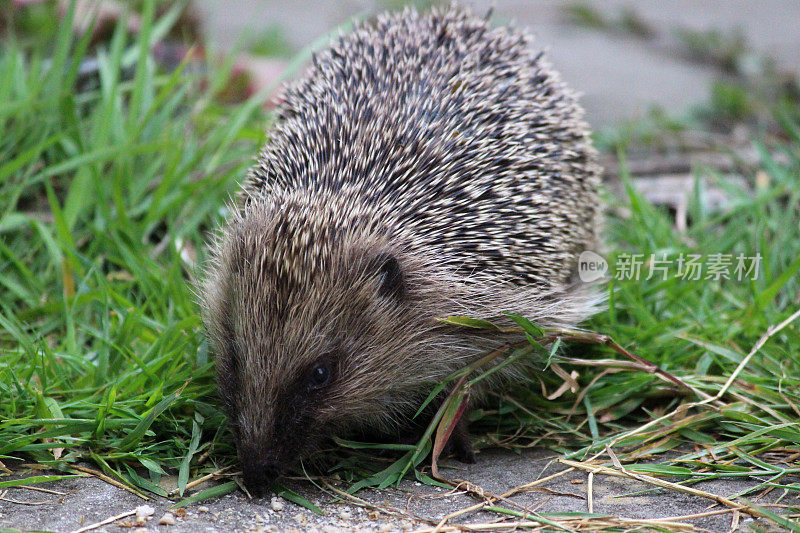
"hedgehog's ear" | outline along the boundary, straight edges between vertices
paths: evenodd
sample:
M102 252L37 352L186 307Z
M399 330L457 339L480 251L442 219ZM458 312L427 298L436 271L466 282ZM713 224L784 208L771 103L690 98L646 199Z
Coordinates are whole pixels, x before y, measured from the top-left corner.
M405 282L402 268L399 262L395 256L388 252L381 252L376 257L373 263L379 284L379 294L386 298L401 299L405 291Z

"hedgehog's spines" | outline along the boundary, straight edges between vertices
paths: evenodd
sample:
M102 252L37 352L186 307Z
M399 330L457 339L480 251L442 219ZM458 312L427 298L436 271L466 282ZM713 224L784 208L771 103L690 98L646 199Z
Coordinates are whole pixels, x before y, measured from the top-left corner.
M486 21L452 6L423 16L410 9L401 15L380 16L370 25L361 23L353 33L334 42L331 49L316 56L308 76L286 89L278 123L247 187L279 195L299 188L317 196L348 195L361 212L373 209L372 218L386 216L385 225L399 224L409 231L411 247L464 250L460 258L470 271L484 271L489 279L516 272L520 282L552 286L565 281L576 249L593 239L593 219L597 211L597 174L580 108L541 53L529 50L530 35L502 28L490 29ZM476 231L488 242L496 238L498 245L487 245L488 256L475 247ZM538 236L547 236L532 253L525 253ZM437 191L438 201L427 201L431 190ZM555 203L548 201L556 193L563 201Z

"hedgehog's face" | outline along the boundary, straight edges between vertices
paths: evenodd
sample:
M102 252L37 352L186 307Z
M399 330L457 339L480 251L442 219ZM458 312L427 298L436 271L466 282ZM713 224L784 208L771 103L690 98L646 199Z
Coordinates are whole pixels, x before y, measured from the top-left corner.
M328 436L357 424L375 427L416 398L408 393L409 380L427 372L419 354L434 315L425 311L427 298L412 258L402 257L375 240L344 237L337 242L325 235L324 254L304 232L315 231L293 215L290 226L283 211L266 220L241 219L231 225L218 253L218 261L204 288L206 323L216 345L219 390L233 429L246 484L259 493L296 460L318 449Z

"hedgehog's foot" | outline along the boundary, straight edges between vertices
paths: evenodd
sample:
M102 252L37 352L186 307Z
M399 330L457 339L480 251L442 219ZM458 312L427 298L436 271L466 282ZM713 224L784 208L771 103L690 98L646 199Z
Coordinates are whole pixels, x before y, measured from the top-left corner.
M453 455L459 461L465 463L472 464L476 463L475 453L472 444L466 420L463 416L457 423L448 441L443 450L443 455Z

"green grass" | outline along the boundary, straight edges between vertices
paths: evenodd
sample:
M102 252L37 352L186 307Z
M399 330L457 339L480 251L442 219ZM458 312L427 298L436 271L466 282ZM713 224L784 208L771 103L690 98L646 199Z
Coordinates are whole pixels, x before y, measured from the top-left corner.
M165 474L178 474L180 485L235 462L234 453L215 395L212 354L208 352L191 286L207 235L225 213L223 206L252 161L268 119L255 98L241 105L221 106L213 97L225 83L227 73L213 68L205 84L186 69L161 73L150 54L150 44L166 33L177 12L155 21L146 11L142 31L133 37L118 29L111 41L90 50L88 40L73 40L66 24L31 54L22 42L5 40L0 49L0 300L0 460L12 466L15 459L47 465L68 475L79 461L91 463L107 475L139 491L166 494L159 483ZM478 447L546 445L580 461L611 446L621 460L642 462L638 468L688 484L704 479L749 477L760 482L746 495L749 499L771 486L796 508L800 467L800 324L791 322L757 350L717 402L699 404L702 398L640 370L621 369L623 359L606 347L571 343L554 354L545 347L540 372L517 390L495 396L489 405L469 415ZM691 226L684 235L674 230L669 214L650 205L630 190L627 204L606 219L610 264L631 253L676 259L681 254L761 254L761 268L757 280L687 280L671 277L610 282L606 308L587 324L705 394L716 396L762 335L800 308L800 135L797 107L783 107L780 136L756 136L752 142L762 155L759 171L745 177L753 188L745 192L720 182L733 199L725 213L709 212L698 194L690 209ZM363 444L342 441L330 454L333 472L356 486L388 486L407 473L432 484L424 459L431 442L393 448L407 454L397 462L371 456ZM99 58L99 73L95 81L78 80L77 67L90 54ZM579 387L548 400L541 392L554 393L574 369ZM194 498L212 496L237 488L229 483Z
M63 24L49 52L53 64L40 55L29 56L16 44L6 41L0 53L0 267L0 458L23 457L63 469L79 460L90 460L116 479L151 491L163 471L174 471L214 447L214 458L230 462L231 449L219 433L224 419L215 402L212 364L202 332L191 284L196 269L180 253L204 260L204 239L221 215L236 180L242 178L262 138L266 120L257 99L235 108L216 105L213 95L226 81L226 72L213 73L202 90L200 80L181 71L161 73L150 54L150 44L166 32L177 11L156 22L146 14L144 28L133 40L118 28L110 42L91 52L100 61L96 88L77 91L77 67L89 55L86 41L73 42L68 24ZM56 460L52 450L65 448Z

